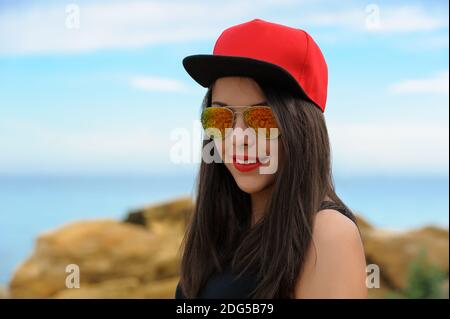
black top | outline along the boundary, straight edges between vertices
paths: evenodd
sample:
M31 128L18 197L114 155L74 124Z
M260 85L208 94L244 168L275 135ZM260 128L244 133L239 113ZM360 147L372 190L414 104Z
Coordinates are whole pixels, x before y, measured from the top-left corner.
M198 298L223 299L245 299L250 298L250 293L256 286L256 281L254 277L247 275L236 278L232 271L230 262L224 266L223 272L214 272L209 278L206 284L200 292ZM346 208L331 201L323 201L320 210L327 209L333 209L338 211L356 223L354 215ZM179 282L176 288L175 299L186 299L180 288L180 284Z

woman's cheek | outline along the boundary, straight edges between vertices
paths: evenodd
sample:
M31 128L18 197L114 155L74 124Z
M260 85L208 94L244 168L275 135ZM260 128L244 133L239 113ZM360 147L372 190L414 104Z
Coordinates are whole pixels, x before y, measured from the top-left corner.
M264 175L275 175L278 171L282 156L282 147L280 138L276 139L266 140L265 145L264 143L265 149L260 151L260 156L266 157L266 161L260 169L260 173Z

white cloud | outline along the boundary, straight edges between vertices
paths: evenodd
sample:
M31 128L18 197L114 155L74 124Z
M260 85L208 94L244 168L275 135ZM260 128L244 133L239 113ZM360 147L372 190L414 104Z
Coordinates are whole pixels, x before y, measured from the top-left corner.
M123 2L77 1L79 11L74 11L72 7L66 7L67 3L10 7L0 11L0 54L25 54L48 53L81 52L103 49L120 48L134 48L163 43L176 43L207 39L215 39L224 28L258 17L266 17L267 20L289 25L307 28L311 26L329 27L334 33L336 28L343 27L352 31L367 31L367 21L372 21L371 11L367 13L364 6L333 10L325 9L332 7L325 2L319 4L309 1L283 1L279 3L272 0L258 1L258 6L252 1L244 1L204 2L197 0L196 2L130 1ZM373 29L385 32L399 32L430 31L448 27L448 15L443 12L434 13L421 7L411 6L383 6L379 5L379 28ZM288 11L287 17L280 19Z
M175 92L183 92L187 89L185 85L181 82L175 79L165 78L150 76L135 76L130 81L131 86L138 89L146 91L154 91Z
M332 146L334 167L340 170L358 173L382 172L397 173L421 173L425 172L432 173L448 173L449 161L449 126L444 124L437 125L421 123L377 123L329 123L329 133Z
M379 30L387 32L401 32L424 31L429 31L441 28L448 28L448 15L441 13L432 15L424 11L421 7L413 6L406 6L384 9L384 7L380 5L380 19Z
M133 169L145 171L155 169L155 165L160 167L168 162L170 143L169 134L165 132L160 132L151 127L139 125L134 126L109 124L102 127L94 127L87 129L74 129L52 126L44 126L37 123L24 121L8 122L0 123L0 148L2 152L0 159L0 166L1 170L20 172L24 171L57 170L65 171L78 170L109 171L113 172Z
M342 27L354 29L361 29L364 27L365 15L364 10L356 9L350 9L334 12L317 12L313 14L308 14L303 18L297 20L301 23L306 25L326 27Z
M418 79L414 79L404 80L394 84L389 87L389 91L393 93L400 94L430 93L445 94L449 94L449 71L447 70L438 73L428 78Z
M335 28L342 28L354 31L373 31L386 33L391 32L404 32L431 31L443 28L448 28L448 17L443 13L436 14L428 12L421 7L415 6L397 6L370 5L357 8L349 8L338 10L326 11L308 12L303 16L292 19L292 23L298 24L299 22L305 25Z
M15 11L7 10L0 12L0 53L13 54L76 52L110 48L132 48L155 44L179 42L186 42L194 40L217 37L224 27L242 20L247 16L255 13L255 6L249 2L229 2L214 4L197 2L191 3L182 2L142 1L128 1L124 2L80 2L78 23L74 23L72 10L66 11L66 3L59 5L20 8ZM80 26L73 29L74 24Z

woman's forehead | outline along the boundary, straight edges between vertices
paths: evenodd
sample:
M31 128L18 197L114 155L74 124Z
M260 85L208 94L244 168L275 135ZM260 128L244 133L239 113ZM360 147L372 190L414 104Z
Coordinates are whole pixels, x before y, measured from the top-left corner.
M265 96L262 90L258 84L254 79L246 77L236 77L223 77L216 80L212 87L212 101L217 101L227 105L253 105L265 101Z

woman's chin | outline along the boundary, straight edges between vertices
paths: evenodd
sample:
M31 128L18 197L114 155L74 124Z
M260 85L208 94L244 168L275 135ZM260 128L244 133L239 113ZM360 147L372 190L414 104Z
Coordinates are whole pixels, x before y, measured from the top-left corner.
M259 192L265 189L273 183L275 179L275 174L260 174L255 171L247 172L241 172L236 169L233 164L225 163L225 165L228 169L233 177L238 187L244 192L250 194L254 194Z
M268 186L269 186L271 181L261 177L261 176L256 177L254 176L238 176L240 177L235 177L235 180L237 185L242 191L246 193L251 194L257 193L263 190ZM261 178L262 180L257 180Z

